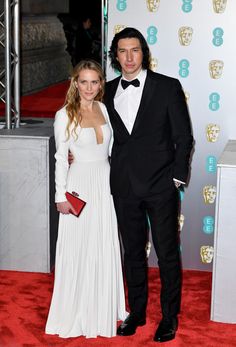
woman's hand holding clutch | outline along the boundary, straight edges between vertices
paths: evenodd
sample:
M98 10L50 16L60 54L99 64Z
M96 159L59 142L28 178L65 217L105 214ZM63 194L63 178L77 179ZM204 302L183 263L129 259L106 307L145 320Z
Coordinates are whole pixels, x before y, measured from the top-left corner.
M56 203L57 209L57 211L63 214L69 214L71 213L76 214L76 211L75 210L69 201L66 201L62 202Z

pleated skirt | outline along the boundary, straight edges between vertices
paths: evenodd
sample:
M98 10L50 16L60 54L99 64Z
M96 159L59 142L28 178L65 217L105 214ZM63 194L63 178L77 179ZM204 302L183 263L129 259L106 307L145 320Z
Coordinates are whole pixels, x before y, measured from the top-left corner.
M57 239L54 288L46 328L46 334L56 334L64 338L82 336L89 338L100 336L111 337L116 335L117 321L126 319L127 314L125 308L125 300L117 222L112 198L109 185L109 175L110 167L107 160L99 160L101 161L73 163L70 168L67 180L68 184L67 188L68 192L76 191L87 203L81 214L78 218L72 215L60 215L59 220L58 241Z

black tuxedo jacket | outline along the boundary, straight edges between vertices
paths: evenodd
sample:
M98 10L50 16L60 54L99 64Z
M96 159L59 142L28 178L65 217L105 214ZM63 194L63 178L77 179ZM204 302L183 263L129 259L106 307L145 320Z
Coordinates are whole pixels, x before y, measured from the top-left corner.
M189 160L193 142L190 120L185 98L180 82L176 79L159 74L148 70L141 100L131 135L124 124L114 107L114 97L119 83L120 77L106 83L105 103L107 107L114 134L114 142L111 157L111 170L110 181L112 194L117 196L124 197L128 194L130 187L135 195L142 197L147 197L157 194L166 189L174 187L173 178L186 182L188 177L189 169Z

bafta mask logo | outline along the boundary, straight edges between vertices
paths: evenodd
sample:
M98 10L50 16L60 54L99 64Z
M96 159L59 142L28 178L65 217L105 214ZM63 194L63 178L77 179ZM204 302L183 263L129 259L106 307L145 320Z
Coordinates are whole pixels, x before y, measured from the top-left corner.
M160 4L160 0L146 0L148 10L151 12L156 12L158 9Z
M201 246L200 250L200 254L202 263L208 264L212 262L214 252L214 248L211 246Z
M191 41L192 41L193 29L191 27L183 26L184 27L180 27L178 33L180 43L182 46L186 46L190 45Z
M217 141L219 136L220 130L220 129L219 125L215 124L208 124L206 128L206 132L207 140L208 142L212 142L213 143Z
M146 257L149 258L150 253L152 244L151 243L149 240L146 244L145 250L146 252Z
M216 196L216 186L210 185L208 185L203 187L203 196L205 204L214 204Z
M124 25L117 24L119 25L115 25L114 28L113 33L114 31L114 35L118 33L123 30L126 26Z
M182 214L180 214L178 220L179 227L179 231L182 231L184 224L185 216Z
M155 72L157 71L158 62L156 58L151 58L149 65L150 69Z
M184 90L185 99L188 104L189 98L190 100L190 96L189 92L185 91Z
M224 12L226 8L227 2L227 0L213 0L213 6L214 12L220 14Z
M220 60L213 60L209 62L209 67L210 77L213 79L219 79L222 75L224 64L224 62Z

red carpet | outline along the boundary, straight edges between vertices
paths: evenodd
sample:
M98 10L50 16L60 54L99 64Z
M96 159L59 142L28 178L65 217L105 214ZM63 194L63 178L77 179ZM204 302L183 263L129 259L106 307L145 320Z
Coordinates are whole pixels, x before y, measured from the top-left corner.
M171 347L231 347L236 346L236 326L231 324L216 323L209 320L210 312L211 280L211 273L207 272L185 270L183 277L183 285L182 308L179 321L179 329L175 340L165 343L159 344L151 341L155 331L157 322L160 318L160 311L158 295L160 287L158 277L158 270L153 268L149 270L149 300L147 314L147 324L143 327L139 327L135 336L125 337L87 339L83 337L64 339L44 334L44 330L53 286L53 274L27 273L11 271L0 271L0 288L1 292L0 307L0 347L30 347L51 346L55 347L60 346L67 347L139 347L148 346L152 347L156 346Z
M50 118L54 118L56 112L59 108L63 106L65 100L65 96L69 85L69 81L66 81L53 85L38 92L28 95L22 96L21 98L20 109L21 117L33 117ZM5 116L5 105L0 101L0 116Z

